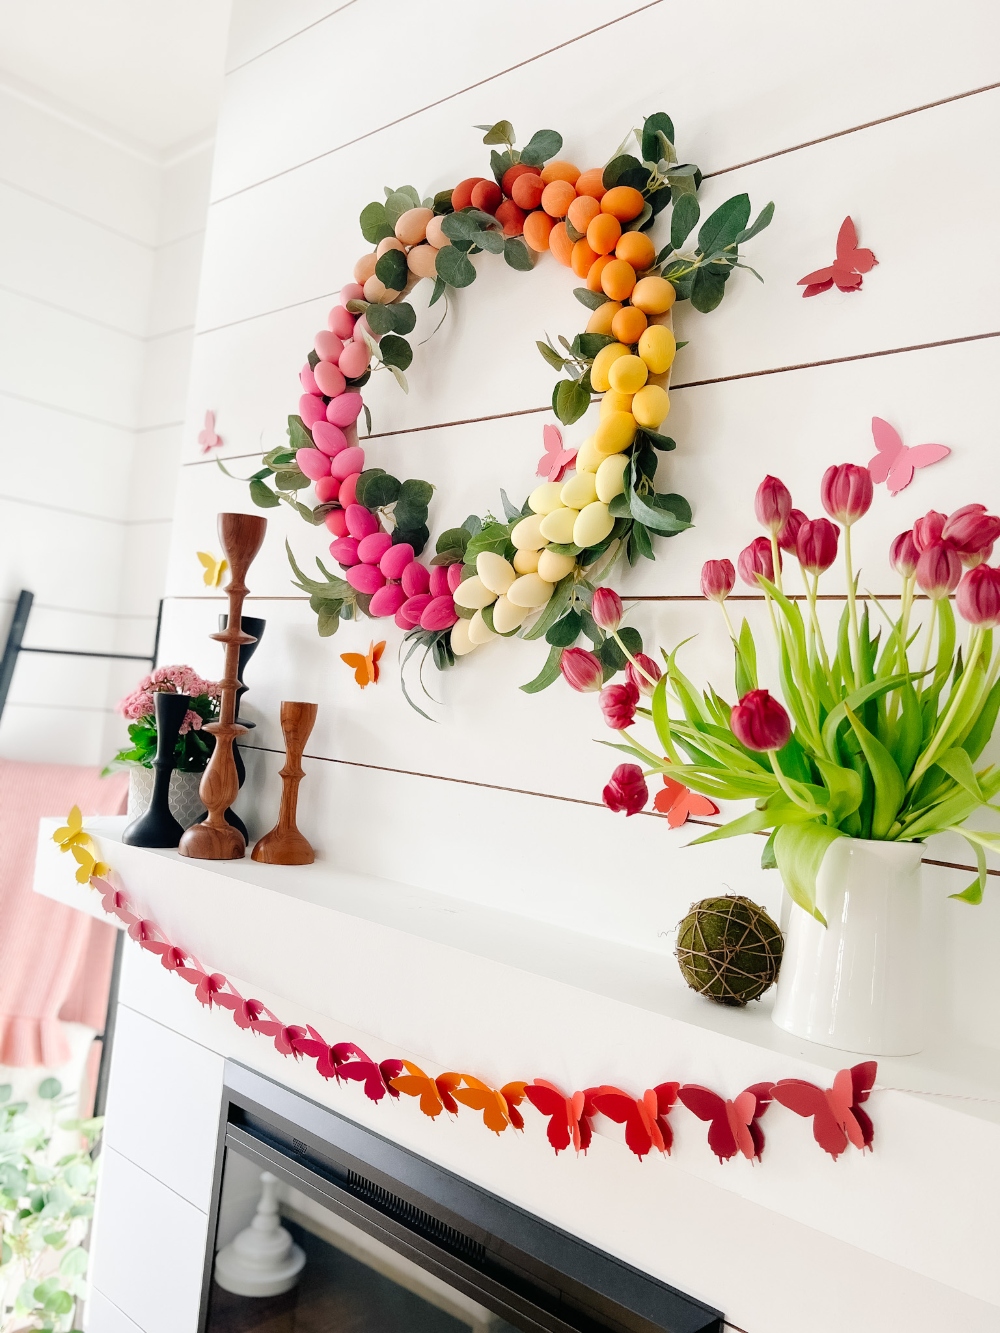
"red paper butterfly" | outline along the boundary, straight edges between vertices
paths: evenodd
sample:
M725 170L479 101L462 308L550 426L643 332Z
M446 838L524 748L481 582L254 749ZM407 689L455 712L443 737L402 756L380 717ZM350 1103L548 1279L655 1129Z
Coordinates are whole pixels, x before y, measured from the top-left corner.
M841 226L837 241L837 257L831 266L817 270L807 275L796 284L805 286L804 297L813 296L829 289L835 284L839 290L846 292L859 290L862 285L863 275L871 270L878 262L871 249L858 248L856 227L849 215Z
M679 1083L662 1083L645 1092L641 1098L635 1098L615 1087L606 1085L588 1090L588 1097L594 1108L614 1121L625 1125L625 1143L641 1159L654 1147L662 1153L669 1153L673 1142L673 1132L666 1118L678 1097Z
M239 1000L233 1008L233 1019L237 1026L246 1030L257 1030L256 1026L262 1015L269 1012L261 1001L252 998L245 1000Z
M161 965L168 970L178 970L186 965L187 959L187 955L181 950L173 945L163 951L161 958Z
M539 461L536 474L550 482L559 482L576 458L577 451L564 449L561 432L556 426L546 425L543 429L543 441L545 453Z
M287 1026L276 1020L267 1022L257 1022L253 1024L254 1030L268 1036L273 1037L275 1049L282 1055L291 1055L296 1059L300 1057L295 1043L306 1037L305 1029L295 1025Z
M215 1003L221 1003L223 990L228 983L224 975L218 973L214 974L207 974L199 969L183 967L177 969L177 974L196 987L195 996L200 1003L210 1008Z
M466 1086L454 1089L455 1100L481 1112L485 1126L497 1134L503 1132L510 1123L515 1129L523 1129L524 1121L518 1107L525 1097L525 1083L511 1082L497 1090L469 1074L458 1076Z
M683 1085L678 1094L680 1101L699 1118L711 1122L708 1134L708 1145L721 1161L731 1158L739 1152L749 1159L760 1159L764 1146L764 1135L757 1121L764 1114L771 1100L772 1084L766 1082L753 1085L732 1100L725 1100L713 1091L697 1085Z
M577 1152L587 1151L592 1139L592 1129L590 1119L593 1111L584 1092L576 1092L569 1098L559 1088L545 1080L537 1079L525 1086L525 1095L534 1107L549 1119L547 1138L557 1154L572 1144Z
M719 813L719 807L710 799L692 791L685 785L663 774L664 790L656 794L653 805L656 810L667 815L668 823L671 828L679 828L693 815L700 816L715 815Z
M204 425L197 438L198 442L202 447L203 453L207 453L212 448L220 447L224 440L215 432L215 411L207 410L205 414Z
M391 1081L402 1072L403 1062L397 1059L386 1060L377 1064L362 1050L351 1042L336 1043L332 1048L338 1078L361 1082L366 1096L377 1103L388 1093L397 1098L399 1094Z
M773 1086L773 1099L801 1116L813 1118L813 1132L816 1142L836 1160L850 1142L861 1151L872 1146L873 1128L871 1118L860 1107L868 1098L874 1084L877 1071L877 1061L868 1061L837 1072L831 1089L823 1089L811 1083L796 1079L781 1080Z
M433 1079L414 1063L405 1060L401 1062L407 1074L397 1074L392 1080L393 1088L406 1095L419 1097L419 1107L422 1113L431 1118L435 1118L445 1109L457 1115L458 1105L452 1094L462 1080L462 1075L454 1073L443 1074Z
M926 467L948 456L951 452L949 447L939 444L925 444L905 447L898 432L886 421L877 417L872 418L872 433L878 453L869 462L868 469L875 485L885 481L890 494L894 495L909 485L913 478L915 469Z

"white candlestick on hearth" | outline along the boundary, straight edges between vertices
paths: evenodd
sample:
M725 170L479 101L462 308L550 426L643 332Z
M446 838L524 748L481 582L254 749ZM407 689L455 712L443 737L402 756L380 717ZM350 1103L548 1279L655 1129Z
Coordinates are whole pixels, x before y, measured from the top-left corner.
M261 1297L281 1294L291 1289L297 1282L305 1261L305 1254L293 1241L288 1231L281 1226L277 1199L278 1179L268 1171L261 1174L262 1194L252 1224L236 1236L234 1240L216 1255L215 1280L224 1289L238 1295Z

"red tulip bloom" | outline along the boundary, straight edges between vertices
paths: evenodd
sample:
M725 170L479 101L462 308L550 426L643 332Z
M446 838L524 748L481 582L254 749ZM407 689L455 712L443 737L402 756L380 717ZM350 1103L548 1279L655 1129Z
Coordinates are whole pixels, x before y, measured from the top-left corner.
M647 677L655 682L659 680L662 674L661 670L655 661L645 654L639 653L635 655L635 662L642 668L642 672L638 671L635 664L631 661L626 664L625 672L627 680L636 687L640 694L651 696L655 687Z
M846 526L850 526L864 515L870 507L873 499L873 484L869 470L861 465L848 464L834 465L827 469L821 481L821 497L824 508L831 517Z
M773 554L770 539L763 537L757 537L740 554L738 558L739 576L748 586L759 587L758 575L773 583L774 578ZM782 559L779 550L779 567Z
M615 730L622 730L633 724L635 717L635 711L639 698L639 690L633 683L628 681L607 686L600 691L599 703L607 725Z
M791 723L785 708L765 690L757 689L747 693L733 709L730 717L731 729L736 737L746 748L760 752L780 750L788 741L791 735Z
M958 586L956 604L960 615L970 624L990 630L1000 625L1000 570L982 563L966 572Z
M915 573L920 553L916 545L912 531L906 531L895 538L890 547L890 562L894 570L904 578L911 577Z
M596 655L582 648L572 647L563 650L560 660L560 671L567 683L574 689L580 692L589 692L601 690L603 683L603 667Z
M648 789L640 767L632 763L625 763L616 767L609 782L603 789L602 796L605 805L614 812L624 811L627 817L633 815L643 809L648 799Z
M763 528L772 535L778 536L783 529L792 508L792 497L787 487L777 478L767 475L758 488L755 497L755 513Z
M945 522L941 538L958 553L967 567L976 566L989 559L994 543L1000 536L1000 517L988 514L982 504L969 504L953 512Z
M620 626L624 612L620 597L611 588L601 587L595 590L593 594L591 613L596 624L602 629L613 634Z
M947 515L933 510L914 522L912 533L917 552L921 553L942 542L944 528L947 521Z
M790 554L796 554L797 536L802 524L808 521L807 516L803 511L793 508L789 513L785 524L777 538L779 547Z
M957 587L962 574L962 564L959 555L943 543L938 543L923 551L920 555L916 569L916 580L921 590L934 600L938 600L951 594Z
M814 575L822 574L834 563L837 554L839 530L829 519L821 518L814 520L806 520L800 527L796 544L796 555L803 568Z
M701 591L707 599L723 602L732 591L735 583L735 570L731 561L725 559L705 561L701 574Z

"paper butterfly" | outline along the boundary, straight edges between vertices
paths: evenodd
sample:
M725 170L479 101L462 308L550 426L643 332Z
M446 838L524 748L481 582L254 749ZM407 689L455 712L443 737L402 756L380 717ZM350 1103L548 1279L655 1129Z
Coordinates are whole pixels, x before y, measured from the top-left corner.
M835 261L831 266L814 271L800 280L798 284L805 287L804 297L813 296L829 289L835 284L839 290L846 292L859 290L862 285L863 275L871 270L878 262L871 249L858 248L856 227L849 215L843 222L838 235Z
M215 432L215 411L207 410L205 414L204 425L197 438L198 442L202 447L203 453L207 453L210 449L220 447L223 443L223 439Z
M625 1124L625 1143L641 1160L654 1147L662 1153L670 1153L674 1135L666 1118L678 1097L679 1083L673 1082L661 1084L645 1092L641 1098L635 1098L615 1087L605 1085L588 1091L589 1100L595 1109L616 1122Z
M773 1099L802 1117L813 1117L813 1132L816 1142L835 1159L845 1150L849 1142L861 1150L872 1147L873 1127L870 1117L860 1108L870 1095L877 1072L877 1061L868 1061L837 1072L831 1089L823 1089L803 1080L793 1079L780 1080L773 1086Z
M368 685L378 682L380 674L379 662L386 646L386 641L381 641L377 644L371 641L367 654L351 653L341 654L341 660L354 669L356 683L363 689Z
M587 1150L592 1140L592 1127L590 1121L593 1108L588 1105L586 1093L577 1091L569 1098L559 1088L545 1080L537 1079L525 1086L525 1095L534 1107L549 1119L547 1137L556 1154L572 1145L577 1153Z
M228 983L226 978L222 973L208 974L197 968L182 967L177 969L177 975L195 986L195 997L202 1005L211 1008L215 1003L227 1008L232 1007L223 1001L230 998L223 995L224 989Z
M562 433L556 426L546 425L543 429L543 441L545 452L538 465L536 474L550 482L559 482L576 458L578 450L568 450L563 448Z
M398 1074L392 1080L392 1087L405 1095L419 1097L419 1110L430 1118L435 1118L444 1110L457 1115L458 1105L452 1094L462 1081L462 1075L448 1072L433 1079L416 1064L405 1060L401 1063L407 1074Z
M682 1103L702 1120L711 1122L708 1134L708 1144L721 1162L740 1153L748 1159L760 1159L764 1146L764 1135L757 1122L770 1104L773 1085L765 1082L753 1085L732 1100L724 1099L709 1089L696 1085L684 1085L679 1090L678 1096Z
M52 840L58 844L61 851L67 851L74 845L91 846L92 842L89 834L83 829L81 812L78 806L74 805L67 818L67 824L57 829L52 836Z
M895 495L908 486L913 478L915 469L927 467L947 457L951 451L949 447L939 444L925 444L914 446L905 446L898 432L886 421L877 417L872 417L872 433L878 453L869 462L868 469L875 485L885 481L890 494Z
M254 1031L272 1037L276 1051L283 1055L290 1055L297 1059L299 1055L295 1043L306 1036L305 1029L295 1025L284 1025L277 1020L266 1022L257 1021L253 1025Z
M667 815L668 823L671 828L679 828L693 815L700 816L715 815L719 813L719 807L710 799L694 792L679 782L663 774L664 790L656 794L653 805L656 810Z
M79 865L75 875L76 880L81 884L87 884L93 877L102 878L110 872L110 866L102 861L98 860L88 846L73 844L69 849Z
M524 1120L518 1108L525 1096L525 1084L521 1082L508 1083L498 1090L469 1075L459 1075L465 1086L454 1089L453 1096L456 1101L482 1112L484 1125L498 1135L510 1125L519 1130L524 1128Z
M208 552L198 551L196 556L204 569L203 581L206 586L213 587L219 587L223 576L228 567L228 561L224 558L218 560Z

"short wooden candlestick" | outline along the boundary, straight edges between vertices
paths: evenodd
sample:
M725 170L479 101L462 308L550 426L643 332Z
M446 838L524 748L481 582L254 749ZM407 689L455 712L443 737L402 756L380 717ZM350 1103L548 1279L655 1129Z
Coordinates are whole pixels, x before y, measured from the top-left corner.
M241 628L243 602L248 590L245 581L249 567L259 550L266 531L266 519L256 515L222 513L218 520L219 537L231 570L231 576L227 589L229 608L227 628L211 636L226 646L219 719L204 728L215 736L215 747L199 789L200 796L208 811L207 817L187 830L178 846L180 854L197 859L240 859L245 855L246 843L242 833L226 821L225 812L238 796L239 783L233 748L236 738L246 733L246 728L235 722L236 699L240 684L238 663L240 645L254 641Z
M278 822L275 827L258 841L252 850L252 859L259 862L282 865L302 865L314 863L315 855L310 843L297 829L296 820L297 799L299 783L305 775L301 765L303 751L314 724L318 705L310 703L283 701L280 707L281 726L286 745L286 761L280 773L283 783Z

